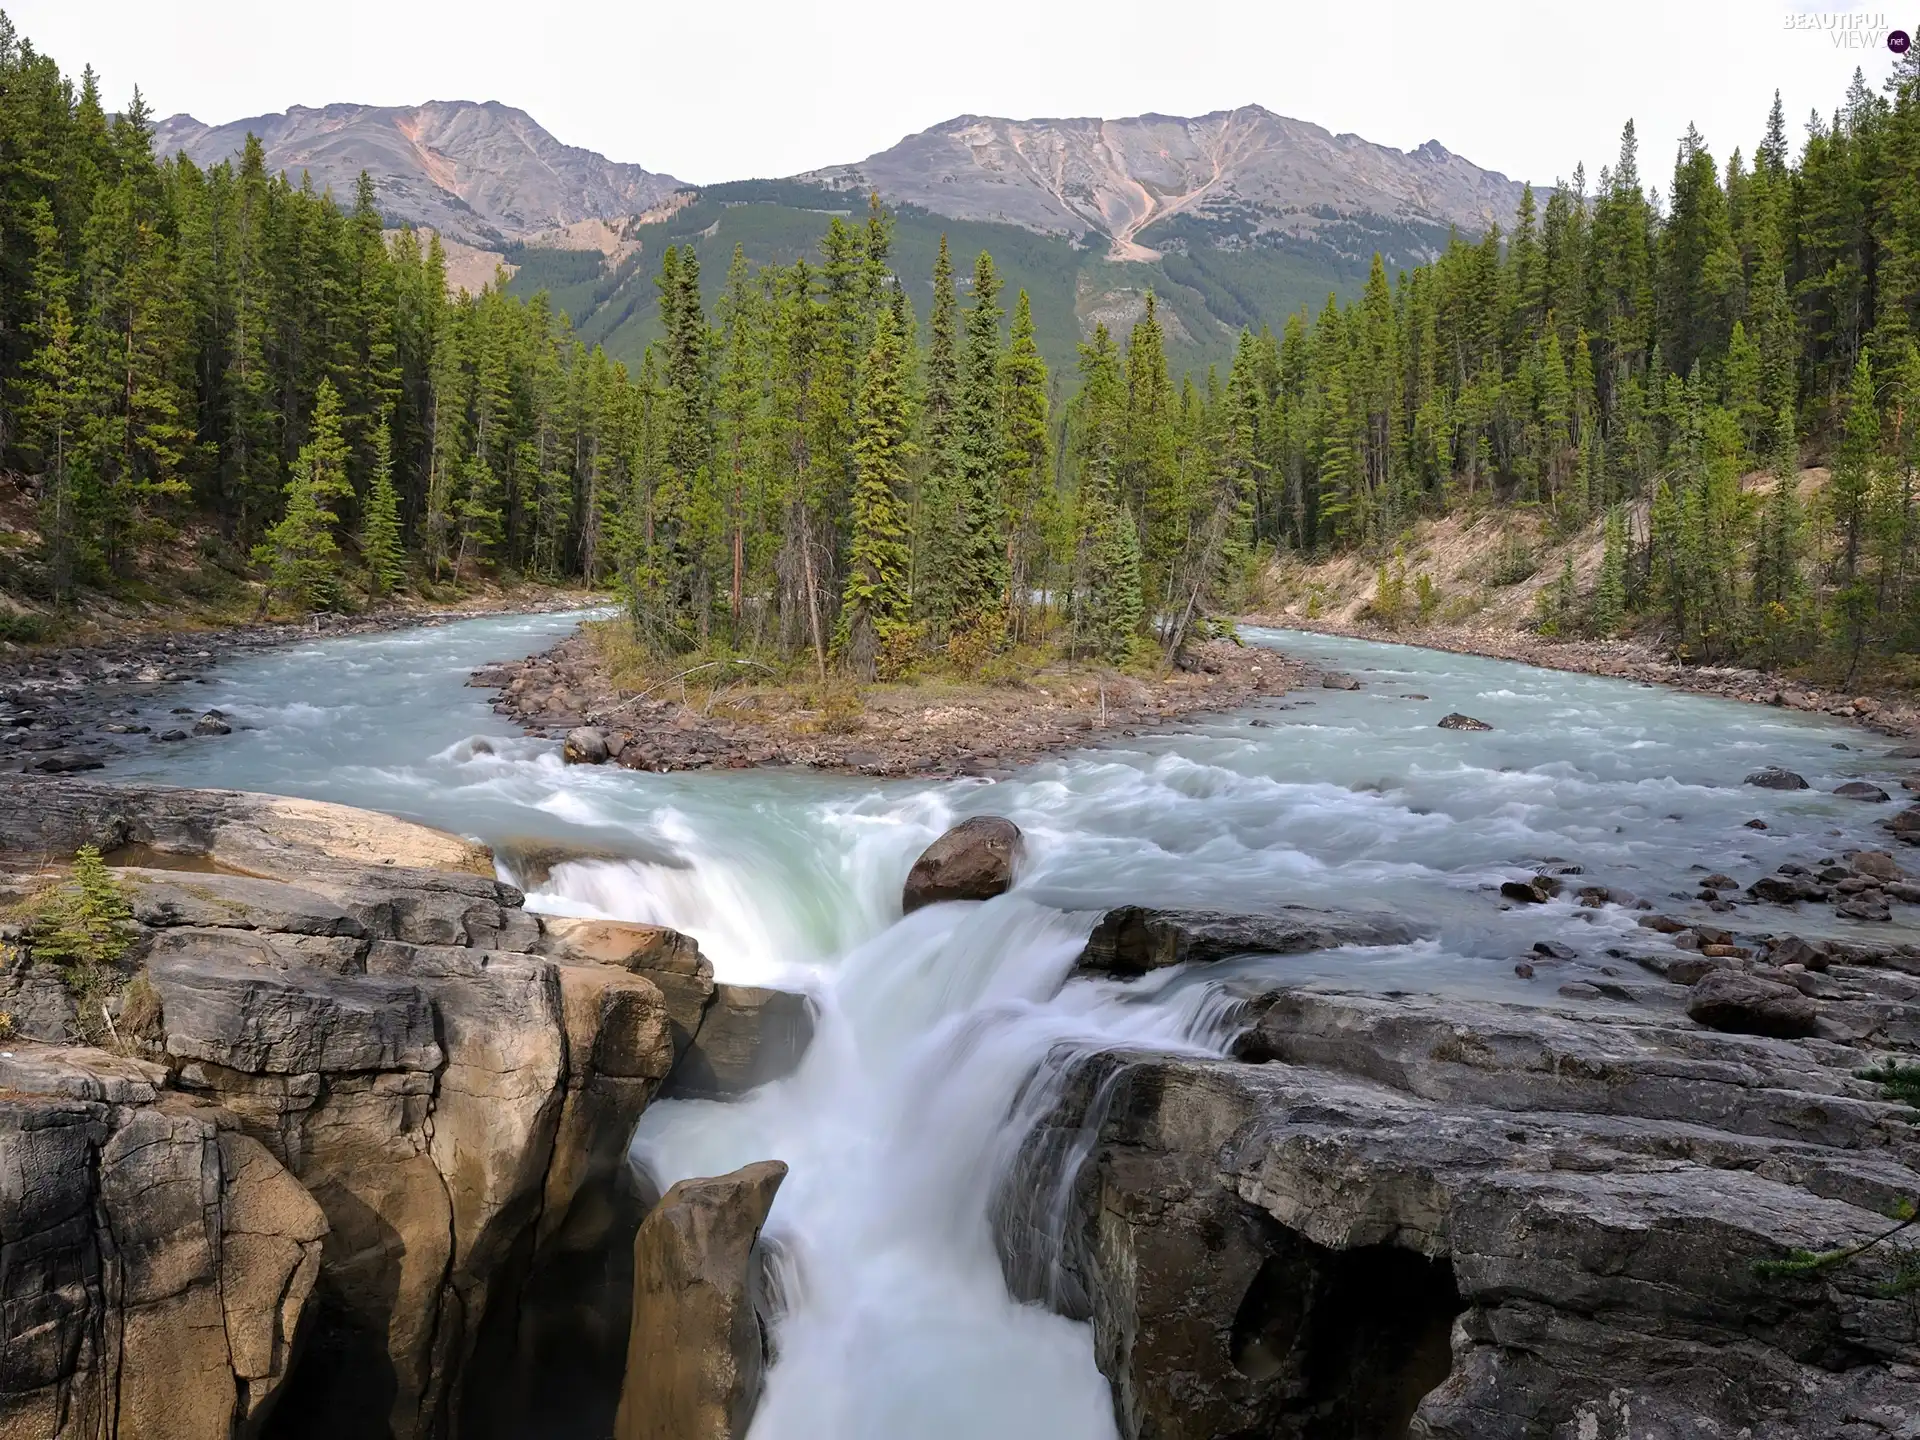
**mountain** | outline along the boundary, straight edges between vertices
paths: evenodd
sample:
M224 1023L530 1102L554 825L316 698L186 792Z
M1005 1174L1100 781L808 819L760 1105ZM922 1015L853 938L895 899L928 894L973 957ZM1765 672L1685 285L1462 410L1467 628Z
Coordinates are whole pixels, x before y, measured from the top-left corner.
M411 107L378 107L346 104L300 107L211 127L185 114L171 117L156 126L155 146L162 155L183 151L203 167L239 155L248 132L260 136L269 172L310 173L315 185L348 199L362 170L371 174L383 213L389 220L429 227L463 243L491 250L584 221L620 219L647 211L684 187L675 179L559 142L524 111L495 102L437 101Z
M896 212L895 261L924 319L930 302L930 266L944 232L964 276L980 248L994 253L1010 289L1027 288L1049 365L1070 368L1096 323L1122 335L1156 293L1174 365L1197 368L1228 358L1241 327L1280 326L1292 312L1357 292L1377 251L1392 272L1433 257L1454 228L1472 237L1512 217L1522 186L1452 154L1435 141L1407 153L1251 106L1194 117L1017 120L962 115L863 160L794 177L698 187L559 142L524 112L497 103L433 102L416 107L304 106L215 127L178 115L160 124L155 144L208 165L237 154L250 130L261 137L270 169L307 173L345 198L363 169L372 175L385 217L438 230L447 241L453 282L474 289L504 264L514 293L547 291L587 340L632 363L659 332L652 272L666 244L693 246L711 300L737 243L758 263L813 255L832 214L859 215L871 189Z
M915 135L857 164L832 167L796 178L843 191L876 191L888 202L912 204L952 218L1002 222L1077 239L1102 234L1115 260L1155 260L1158 242L1256 246L1275 237L1311 241L1351 224L1476 232L1513 215L1521 185L1471 164L1432 140L1410 154L1278 115L1256 105L1189 118L1149 114L1115 121L1095 118L1016 120L964 115Z

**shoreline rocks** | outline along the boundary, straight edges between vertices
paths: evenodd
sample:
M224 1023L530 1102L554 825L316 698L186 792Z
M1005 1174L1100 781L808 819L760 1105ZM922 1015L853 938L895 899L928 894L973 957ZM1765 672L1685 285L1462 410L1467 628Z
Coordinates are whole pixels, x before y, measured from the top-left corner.
M780 683L751 662L717 662L635 693L619 691L594 636L578 633L535 655L476 668L468 684L495 692L492 708L533 735L558 739L573 763L606 763L650 773L789 765L874 776L936 778L1003 774L1048 754L1121 738L1285 694L1308 674L1304 667L1275 652L1214 640L1190 647L1175 670L1152 678L1082 666L1048 665L1007 684L939 677L912 684L868 685L826 695L805 682Z

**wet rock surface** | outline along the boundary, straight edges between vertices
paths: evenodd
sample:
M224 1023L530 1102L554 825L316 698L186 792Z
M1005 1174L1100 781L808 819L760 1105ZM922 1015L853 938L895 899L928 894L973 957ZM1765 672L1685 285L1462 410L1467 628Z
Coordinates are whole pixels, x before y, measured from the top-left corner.
M680 1064L731 1092L796 1062L811 1028L803 997L713 985L711 968L689 938L653 927L540 920L470 842L368 812L264 796L0 778L0 851L37 862L89 843L144 862L117 869L138 933L121 975L151 988L153 1012L140 1019L119 998L121 1054L19 1038L0 1065L0 1300L0 1434L193 1437L520 1435L566 1411L582 1435L608 1433L626 1349L632 1241L645 1207L624 1156L635 1122ZM0 1009L25 1014L28 999L53 1042L80 1028L56 966L38 963L16 933L0 966Z
M917 858L903 886L902 909L906 914L928 904L954 900L986 900L1010 889L1024 843L1018 825L1000 816L974 816L950 828Z
M1075 971L1132 978L1168 966L1208 962L1246 954L1301 954L1348 945L1405 944L1417 937L1417 929L1391 917L1344 914L1291 906L1272 914L1258 915L1129 907L1107 910L1095 925Z
M1815 1275L1769 1275L1757 1264L1872 1239L1920 1185L1920 1129L1859 1072L1893 1046L1909 1052L1920 1039L1920 963L1882 955L1798 978L1820 992L1818 1035L1798 1041L1714 1032L1668 1007L1623 1013L1582 1001L1536 1007L1425 997L1280 990L1250 997L1235 1061L1108 1052L1068 1068L1049 1117L1029 1136L995 1203L995 1237L1014 1293L1091 1322L1123 1437L1167 1440L1228 1435L1416 1434L1445 1437L1733 1435L1895 1437L1920 1410L1914 1310L1884 1295L1901 1255L1883 1245Z

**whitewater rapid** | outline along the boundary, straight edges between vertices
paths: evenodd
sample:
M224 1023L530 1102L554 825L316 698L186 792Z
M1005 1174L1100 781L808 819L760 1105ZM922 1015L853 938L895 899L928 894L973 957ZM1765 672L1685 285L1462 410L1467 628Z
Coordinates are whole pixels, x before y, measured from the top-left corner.
M1549 863L1683 911L1702 867L1755 873L1874 841L1875 809L1826 794L1841 780L1879 772L1884 743L1817 718L1498 662L1320 636L1247 632L1360 677L1359 692L1316 691L1044 762L1001 782L885 782L776 771L657 776L560 764L556 744L517 736L462 685L471 667L545 644L572 627L571 617L524 617L309 644L232 664L192 698L234 717L234 736L162 747L117 767L117 775L300 794L389 810L485 839L510 857L524 841L568 841L609 857L559 864L528 896L532 908L667 924L697 937L720 979L806 990L820 1010L816 1038L797 1073L735 1102L659 1102L642 1119L632 1152L657 1185L775 1157L792 1167L769 1222L784 1309L753 1440L1104 1440L1115 1433L1106 1384L1093 1365L1091 1330L1008 1298L987 1218L995 1181L1073 1056L1118 1046L1217 1054L1231 1037L1236 996L1278 983L1470 993L1542 1002L1634 932L1631 912L1552 905L1501 909L1498 881ZM1412 945L1230 963L1129 985L1066 978L1096 913L1119 902L1256 910L1290 902L1394 911L1427 935ZM986 904L946 904L900 917L900 886L916 854L959 817L1004 813L1025 831L1028 850L1014 891ZM1581 953L1545 981L1517 976L1513 962L1545 939ZM1738 783L1764 762L1800 770L1814 789L1772 793ZM1489 721L1493 732L1442 732L1434 722L1452 709Z

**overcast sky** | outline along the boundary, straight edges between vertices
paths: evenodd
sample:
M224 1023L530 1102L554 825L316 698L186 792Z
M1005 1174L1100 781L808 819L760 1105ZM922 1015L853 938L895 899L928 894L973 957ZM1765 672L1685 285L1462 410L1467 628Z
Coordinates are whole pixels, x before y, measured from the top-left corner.
M1750 154L1776 86L1783 91L1796 145L1810 107L1831 113L1856 65L1877 85L1890 68L1886 26L1920 30L1920 0L1594 0L1398 0L1360 5L1311 0L1100 0L979 0L945 5L763 0L532 4L519 0L0 0L20 31L72 72L91 62L116 106L139 84L156 115L185 111L211 123L334 100L397 105L432 99L500 100L524 108L561 140L695 182L779 175L862 157L959 112L1014 116L1196 114L1250 103L1405 149L1434 138L1480 165L1541 183L1612 159L1623 119L1638 121L1644 177L1665 186L1676 140L1693 121L1722 159L1735 144ZM1851 11L1872 20L1867 49L1836 47L1831 31L1788 28L1794 11Z

